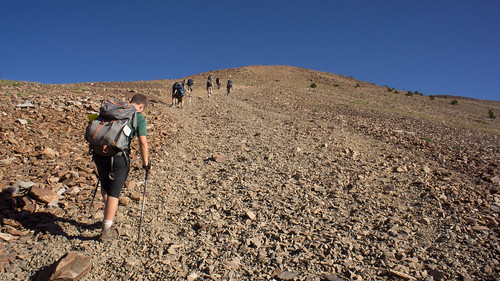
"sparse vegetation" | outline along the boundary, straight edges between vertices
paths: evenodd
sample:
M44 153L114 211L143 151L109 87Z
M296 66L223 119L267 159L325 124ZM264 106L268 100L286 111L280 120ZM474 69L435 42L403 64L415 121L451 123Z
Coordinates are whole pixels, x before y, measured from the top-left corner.
M13 86L15 87L20 86L20 82L18 81L4 80L0 80L0 86Z
M385 87L386 87L388 92L394 92L395 94L399 94L399 91L394 88L391 88L386 85Z
M488 116L489 114L488 118L495 119L496 117L493 111L490 109L488 112Z
M341 85L337 84L334 84L334 87L339 87Z
M355 88L359 88L360 86L360 84L358 82L355 86Z
M438 142L430 138L424 137L421 138L421 139L427 142L432 143L436 143Z
M451 104L454 105L458 105L459 101L458 103L458 100L455 99L451 101Z
M27 97L31 96L31 94L26 92L9 92L11 93L7 93L7 95L16 95L20 97Z
M417 91L411 92L413 91L407 91L406 95L409 96L418 95L423 96L423 93Z
M316 88L317 87L316 83L311 83L310 87L312 88Z
M434 95L430 95L429 98L431 100L435 100L435 96Z

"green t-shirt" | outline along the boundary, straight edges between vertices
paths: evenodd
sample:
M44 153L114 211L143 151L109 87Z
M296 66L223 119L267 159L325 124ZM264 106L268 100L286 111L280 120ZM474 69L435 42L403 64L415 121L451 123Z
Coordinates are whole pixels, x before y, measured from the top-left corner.
M136 120L137 128L137 135L140 136L147 136L147 123L145 117L139 112L138 111L136 115L137 121ZM135 130L133 127L132 130L131 136L132 138L135 134ZM130 121L133 122L133 121L134 120Z

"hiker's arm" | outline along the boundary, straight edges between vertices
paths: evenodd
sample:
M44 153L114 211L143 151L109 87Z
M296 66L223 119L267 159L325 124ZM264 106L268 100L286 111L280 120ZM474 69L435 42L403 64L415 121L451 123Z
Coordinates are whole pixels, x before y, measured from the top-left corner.
M143 166L145 166L149 164L148 153L148 146L147 137L145 136L139 136L139 148L143 163Z

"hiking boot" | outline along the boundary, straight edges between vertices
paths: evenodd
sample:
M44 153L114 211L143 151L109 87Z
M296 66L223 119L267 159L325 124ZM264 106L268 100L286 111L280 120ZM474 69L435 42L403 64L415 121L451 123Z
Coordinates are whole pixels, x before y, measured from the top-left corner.
M111 241L117 238L118 238L119 234L117 229L116 228L112 226L111 228L107 229L103 229L101 234L98 239L101 242Z

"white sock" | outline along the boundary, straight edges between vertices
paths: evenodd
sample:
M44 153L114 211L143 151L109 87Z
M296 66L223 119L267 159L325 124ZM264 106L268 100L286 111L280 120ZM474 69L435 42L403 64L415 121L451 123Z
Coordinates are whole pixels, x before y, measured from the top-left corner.
M104 220L103 223L103 229L107 229L111 228L112 224L113 224L113 220Z

